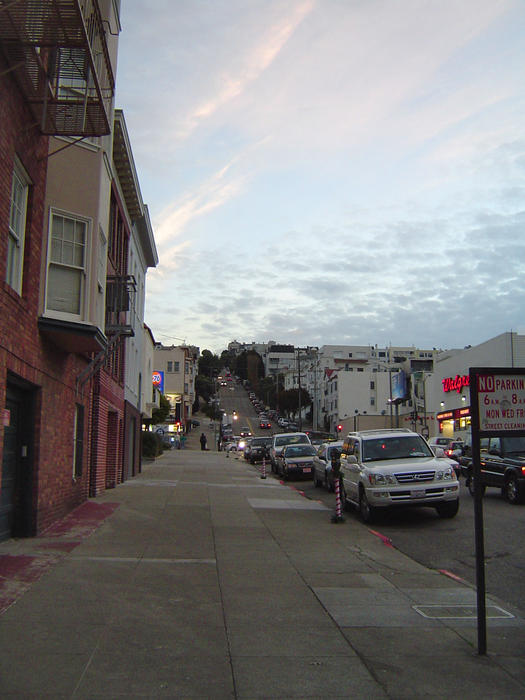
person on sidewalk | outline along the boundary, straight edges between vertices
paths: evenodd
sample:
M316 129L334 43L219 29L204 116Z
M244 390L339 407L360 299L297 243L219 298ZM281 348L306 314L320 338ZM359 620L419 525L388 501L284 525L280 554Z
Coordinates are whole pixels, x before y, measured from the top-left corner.
M207 440L206 435L202 432L200 438L201 449L202 451L206 450Z

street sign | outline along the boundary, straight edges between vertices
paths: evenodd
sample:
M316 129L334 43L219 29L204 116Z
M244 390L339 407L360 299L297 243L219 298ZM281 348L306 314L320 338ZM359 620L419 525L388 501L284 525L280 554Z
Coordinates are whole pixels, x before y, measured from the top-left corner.
M487 645L486 637L485 563L481 471L480 438L490 436L525 435L525 369L488 367L490 368L470 368L469 373L470 401L471 405L472 471L474 482L474 516L476 563L478 643L478 654L486 654Z
M518 431L525 432L525 376L513 370L512 374L501 373L496 370L487 370L486 374L477 374L477 388L479 419L479 429L482 433L495 434Z
M164 393L164 371L152 371L152 383L154 387L158 389L162 393Z

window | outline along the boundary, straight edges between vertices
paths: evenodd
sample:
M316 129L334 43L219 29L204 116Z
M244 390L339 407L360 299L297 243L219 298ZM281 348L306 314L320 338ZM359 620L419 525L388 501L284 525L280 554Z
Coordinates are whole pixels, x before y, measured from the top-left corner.
M177 361L167 361L167 372L170 373L179 372L180 370L180 363Z
M17 162L13 173L8 234L7 267L6 282L20 295L22 290L22 276L24 252L26 219L29 184L29 180L23 171L21 165Z
M48 257L48 266L46 304L47 311L59 312L81 317L83 313L86 271L88 222L68 215L52 212L50 227L50 251Z
M83 446L84 420L84 406L77 404L76 407L74 427L74 439L73 462L73 478L75 479L79 478L82 474Z

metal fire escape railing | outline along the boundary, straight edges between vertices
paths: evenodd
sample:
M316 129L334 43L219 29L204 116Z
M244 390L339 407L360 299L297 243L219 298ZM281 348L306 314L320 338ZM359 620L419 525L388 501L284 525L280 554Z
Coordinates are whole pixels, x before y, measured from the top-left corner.
M133 275L126 275L122 276L108 276L106 283L106 325L105 330L108 341L106 347L97 354L80 374L76 381L78 392L106 361L110 355L125 338L134 336L134 331L132 326L129 322L128 314L133 313L135 308L136 286L136 281Z
M0 0L0 49L40 128L43 134L87 137L110 134L110 113L115 83L98 0Z

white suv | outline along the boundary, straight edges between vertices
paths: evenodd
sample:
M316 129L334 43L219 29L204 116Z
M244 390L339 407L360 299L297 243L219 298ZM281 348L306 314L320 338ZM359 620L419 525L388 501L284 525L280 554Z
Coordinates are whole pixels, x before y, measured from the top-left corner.
M277 473L277 458L280 454L285 446L290 445L304 444L311 445L310 440L307 434L299 432L293 433L288 433L274 434L273 437L269 452L272 472Z
M342 504L352 503L357 506L364 522L371 523L379 509L398 506L428 506L436 508L438 515L443 518L452 518L457 514L459 505L459 483L453 468L441 459L436 458L426 441L418 434L406 429L383 429L362 431L348 434L342 446L340 474Z

